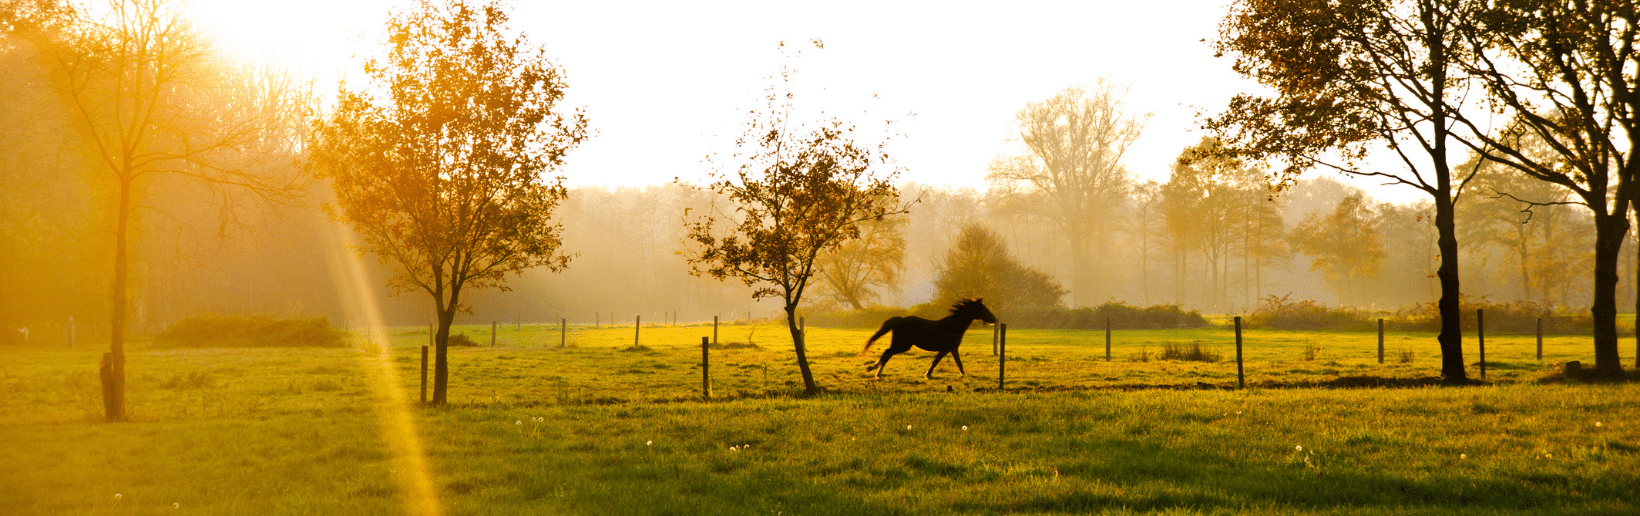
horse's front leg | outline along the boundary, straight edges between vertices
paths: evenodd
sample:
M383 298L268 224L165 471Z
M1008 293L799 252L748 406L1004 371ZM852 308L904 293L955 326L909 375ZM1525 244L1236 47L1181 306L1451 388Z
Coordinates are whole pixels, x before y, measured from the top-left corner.
M960 353L954 349L951 351L951 355L957 366L962 376L965 377L966 375L963 365L960 359Z
M937 353L937 354L928 370L925 374L925 379L932 379L932 373L937 366L941 359L945 357L948 352L946 351L941 351Z

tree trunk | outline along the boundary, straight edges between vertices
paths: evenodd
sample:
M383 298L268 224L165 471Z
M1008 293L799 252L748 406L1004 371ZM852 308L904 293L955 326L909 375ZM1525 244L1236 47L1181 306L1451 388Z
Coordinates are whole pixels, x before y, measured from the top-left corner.
M796 321L796 306L789 304L785 308L787 315L788 327L793 339L798 365L804 382L806 395L814 395L819 393L819 389L815 383L806 356L805 343L806 337L798 327Z
M1619 210L1616 215L1595 213L1596 234L1593 300L1591 311L1594 326L1595 366L1596 374L1615 379L1623 374L1618 351L1619 338L1616 329L1616 289L1618 281L1617 269L1621 246L1629 225L1626 210Z
M1460 290L1458 256L1458 244L1455 229L1455 211L1451 196L1443 192L1435 197L1435 222L1438 234L1437 244L1440 260L1437 273L1441 289L1438 307L1441 319L1441 329L1437 339L1442 355L1442 376L1447 383L1459 383L1467 381L1462 345L1462 334L1460 320Z
M1080 235L1071 230L1070 247L1072 286L1072 303L1073 307L1091 306L1095 299L1092 282L1087 271L1090 260L1087 254L1086 237Z
M433 387L433 395L430 402L433 405L443 405L447 402L448 354L448 341L451 327L454 317L455 308L453 304L438 311L438 327L435 339L435 357Z
M128 257L129 210L132 180L121 176L118 186L115 237L114 275L112 288L111 349L99 373L103 386L105 419L111 423L125 420L125 408L124 339L127 327L127 312L128 308L127 289L129 264Z

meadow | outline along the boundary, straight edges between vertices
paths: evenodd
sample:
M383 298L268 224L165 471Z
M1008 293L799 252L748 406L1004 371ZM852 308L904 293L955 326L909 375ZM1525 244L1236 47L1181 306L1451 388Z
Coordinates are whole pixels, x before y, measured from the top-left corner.
M1374 333L1245 331L1247 390L1235 387L1234 339L1230 329L1116 331L1107 362L1102 331L1008 330L1007 387L999 391L989 328L971 330L963 346L966 377L948 357L929 381L921 377L933 354L918 350L894 358L880 381L865 372L860 350L870 330L809 328L809 357L824 395L805 399L783 323L723 325L711 361L713 400L700 399L700 338L711 336L711 325L645 326L635 347L632 327L570 327L560 349L558 326L502 326L490 348L488 325L459 328L482 346L451 348L450 406L418 408L420 347L427 340L425 327L362 333L344 348L179 349L135 343L129 357L131 422L103 424L94 369L102 348L0 347L0 506L5 514L383 514L413 512L492 514L1626 514L1640 513L1640 383L1585 384L1557 374L1561 361L1590 359L1588 337L1547 337L1541 362L1532 336L1487 336L1487 381L1463 387L1439 387L1436 348L1430 334L1390 333L1379 365ZM1217 362L1163 359L1168 346L1199 349Z

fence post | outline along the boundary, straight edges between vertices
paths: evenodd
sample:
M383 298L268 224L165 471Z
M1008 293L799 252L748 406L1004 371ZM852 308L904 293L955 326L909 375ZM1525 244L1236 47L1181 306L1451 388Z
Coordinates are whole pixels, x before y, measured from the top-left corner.
M712 342L717 343L719 339L718 334L719 316L714 315L713 327L713 331Z
M1111 319L1107 318L1105 330L1106 356L1107 363L1112 357L1112 349L1111 323Z
M427 378L428 356L428 346L421 347L421 377L420 388L421 402L424 406L427 402Z
M1243 344L1241 318L1242 317L1238 316L1234 318L1235 331L1236 351L1238 382L1238 388L1245 388L1245 382L1243 362Z
M710 400L711 396L709 374L709 341L707 337L702 337L701 351L702 353L702 389L703 399Z
M1380 317L1378 320L1378 363L1383 364L1384 362L1384 320Z
M639 339L641 331L641 315L635 317L634 344L634 348L639 347Z
M497 321L492 320L491 343L491 347L496 346L496 341Z
M998 391L1004 390L1005 380L1006 350L1006 324L999 324L998 331L999 367L999 376Z
M1479 367L1480 377L1483 381L1486 377L1485 346L1484 321L1482 309L1477 309L1477 331L1479 351Z
M1536 332L1536 356L1538 361L1542 361L1543 340L1542 319L1541 317L1537 319ZM1637 341L1637 351L1640 351L1640 341Z
M567 337L567 318L561 318L561 332L560 349L564 349L566 345Z

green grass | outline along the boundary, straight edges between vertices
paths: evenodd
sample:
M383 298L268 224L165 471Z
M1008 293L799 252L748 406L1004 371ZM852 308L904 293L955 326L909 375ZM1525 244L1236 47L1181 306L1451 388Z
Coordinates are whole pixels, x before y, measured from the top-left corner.
M1554 363L1590 359L1588 338L1549 337L1542 364L1534 359L1532 337L1488 336L1488 384L1464 387L1423 387L1440 366L1431 334L1390 334L1383 366L1377 363L1375 334L1246 331L1244 344L1249 390L1235 390L1234 341L1226 329L1115 332L1112 361L1104 360L1104 334L1098 331L1009 331L1008 392L997 392L989 329L974 329L965 342L966 378L947 359L930 382L921 378L932 354L918 350L895 358L882 381L867 375L859 351L869 330L810 329L809 354L825 397L794 399L800 383L783 326L724 326L721 341L757 344L711 350L715 401L700 402L699 340L711 326L644 327L641 350L631 351L633 328L572 328L563 350L555 327L502 328L492 348L488 325L461 328L484 347L451 349L451 407L411 412L440 505L451 514L1131 514L1607 514L1640 512L1633 486L1640 483L1640 384L1582 384L1557 378ZM285 513L380 514L405 511L404 463L384 396L415 400L424 328L388 331L387 369L363 338L344 349L156 349L134 344L129 361L131 423L101 424L95 349L0 348L0 511L9 514ZM1217 363L1159 359L1166 345L1201 348L1222 357ZM1414 351L1412 364L1395 363L1400 349ZM1412 388L1318 388L1379 384Z

